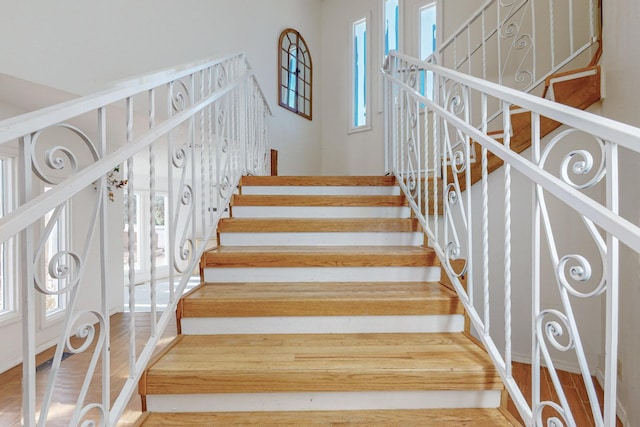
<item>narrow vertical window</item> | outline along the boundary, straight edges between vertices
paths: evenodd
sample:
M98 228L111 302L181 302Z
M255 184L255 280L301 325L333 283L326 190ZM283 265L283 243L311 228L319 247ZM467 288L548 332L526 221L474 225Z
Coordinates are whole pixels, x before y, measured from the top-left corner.
M399 4L398 0L384 0L384 55L386 56L391 51L399 49Z
M12 276L15 274L15 251L14 238L0 244L0 318L15 311L15 289L11 286L15 281ZM13 201L12 194L16 194L12 189L12 159L0 157L0 219L8 214L13 208Z
M420 8L419 14L420 32L419 36L420 44L420 59L425 60L436 51L436 4L433 3ZM430 99L433 99L433 76L431 72L423 72L421 73L420 86L419 91Z
M300 33L293 29L289 28L281 33L279 41L279 62L278 66L279 84L279 105L310 120L312 119L312 63L311 56L306 43Z
M45 275L46 279L45 284L47 291L54 293L45 296L45 313L48 318L62 311L66 306L66 298L64 293L58 294L56 293L68 287L68 277L74 273L62 274L58 277L59 272L54 268L57 266L74 266L73 262L66 253L69 245L69 223L68 206L65 205L61 210L54 224L45 246ZM54 210L45 215L45 225L48 225L53 218ZM45 192L50 190L52 187L45 187Z
M367 128L369 124L367 92L368 92L367 70L368 66L367 57L367 19L365 18L353 23L352 39L352 115L351 126L352 130Z

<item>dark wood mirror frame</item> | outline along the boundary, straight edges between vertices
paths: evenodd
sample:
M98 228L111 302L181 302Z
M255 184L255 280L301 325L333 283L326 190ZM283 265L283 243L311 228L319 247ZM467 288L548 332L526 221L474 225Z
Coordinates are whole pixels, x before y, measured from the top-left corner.
M278 46L278 95L279 105L312 121L312 60L306 42L299 32L291 28L287 28L280 35Z

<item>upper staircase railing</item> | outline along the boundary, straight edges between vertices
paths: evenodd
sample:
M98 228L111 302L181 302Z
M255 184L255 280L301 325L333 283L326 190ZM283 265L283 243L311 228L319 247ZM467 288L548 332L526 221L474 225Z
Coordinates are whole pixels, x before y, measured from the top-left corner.
M585 53L586 60L579 66L585 66L592 57L597 61L600 45L595 52L590 49L596 44L600 44L600 0L569 0L563 1L519 0L487 0L477 11L466 19L459 29L450 35L427 61L458 71L516 89L530 92L540 87L548 76L558 72Z
M384 84L385 140L389 169L397 178L464 305L474 331L488 351L526 425L577 426L557 371L557 358L568 359L582 374L596 426L615 426L618 340L619 242L640 255L640 227L619 215L619 149L640 152L640 129L600 117L471 76L392 52L383 71ZM604 334L602 348L585 347L581 338L587 329L575 309L595 300L595 308L606 307L600 317ZM531 114L531 152L519 154L511 148L513 105ZM529 356L532 362L531 405L511 374L514 351ZM604 360L604 402L599 402L592 376L594 368L594 352ZM434 97L424 96L418 91L421 69L433 74L438 90ZM503 136L490 135L488 127L490 105L498 105L502 115ZM539 386L543 365L548 369L558 399L547 401ZM473 187L471 171L473 144L479 145L480 181ZM562 130L543 139L540 126L544 118L562 123ZM488 161L490 153L504 163L503 173L489 178ZM479 127L472 119L472 107L481 119ZM443 212L438 212L439 198L444 204ZM425 169L447 173L424 174ZM590 321L597 320L597 313L589 313ZM462 286L461 276L467 279L467 288Z
M58 422L68 415L67 424L113 425L118 421L170 320L174 318L176 304L198 262L243 174L269 174L268 120L270 109L243 54L167 70L124 81L101 93L0 122L0 151L14 153L15 186L2 188L3 198L18 194L14 209L0 218L0 242L4 254L12 253L12 266L18 270L13 283L22 301L15 309L21 314L23 342L23 425L46 425L61 385L60 368L64 352L92 354L88 371L69 414L56 409ZM131 242L125 250L130 315L128 371L126 378L119 377L118 366L110 366L109 318L115 302L123 300L122 275L123 204L127 207L124 217L125 239ZM39 327L38 318L44 310L40 295L55 303L64 319L54 336L59 336L46 390L36 388L36 349ZM136 326L136 284L143 279L151 305L142 330ZM160 277L168 276L169 303L164 309L158 289ZM89 390L101 389L100 397L91 401ZM149 224L141 224L142 217L149 218ZM13 178L2 182L11 185ZM120 174L124 163L126 174ZM148 259L139 258L145 252Z

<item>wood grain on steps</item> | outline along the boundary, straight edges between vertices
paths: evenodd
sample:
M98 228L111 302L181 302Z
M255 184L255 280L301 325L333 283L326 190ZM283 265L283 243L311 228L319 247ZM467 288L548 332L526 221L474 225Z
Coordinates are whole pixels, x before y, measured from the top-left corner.
M161 356L152 361L140 380L139 389L141 395L157 394L259 393L264 392L303 392L449 390L503 390L503 384L487 354L463 333L415 333L385 334L370 333L364 334L218 335L178 336Z
M231 201L231 207L240 206L288 206L319 207L323 206L338 207L346 206L353 207L397 207L408 206L408 203L403 195L391 196L372 196L350 195L234 195Z
M204 284L196 288L180 300L178 311L183 318L214 317L257 317L280 316L348 316L371 315L424 315L463 314L463 308L455 293L439 283L425 282L385 283L355 282L316 282L312 283L226 283Z
M601 81L600 66L595 66L596 74L582 77L553 84L556 102L572 107L584 110L601 99ZM512 129L510 141L511 150L517 153L521 153L531 146L531 111L519 111L518 106L512 106L511 123ZM480 144L475 144L476 162L471 164L471 184L478 182L482 176L482 169L481 154L482 148ZM540 116L540 133L542 139L561 126L562 124L546 117ZM504 162L492 153L488 153L488 174L501 167ZM448 169L448 182L452 182L453 176L451 169ZM562 73L561 75L584 72L585 68L568 73ZM463 191L466 187L466 183L462 181L460 186ZM503 138L495 138L498 142L503 143Z
M220 246L204 253L202 264L203 268L214 267L231 267L236 268L259 267L414 267L439 265L435 252L430 248L419 246L313 246L272 246L256 247L234 246Z
M312 411L290 412L260 412L198 413L149 413L137 423L135 427L186 426L227 426L296 427L304 426L315 427L352 426L385 426L430 427L446 425L460 427L507 427L521 425L512 419L508 413L500 409L477 409L472 409L393 410L349 411Z
M416 232L421 230L418 220L414 218L356 218L308 219L278 218L274 219L248 218L224 218L219 221L218 232L260 232L264 233L273 232Z
M396 185L395 177L391 176L265 176L243 176L239 186L336 186L392 186Z

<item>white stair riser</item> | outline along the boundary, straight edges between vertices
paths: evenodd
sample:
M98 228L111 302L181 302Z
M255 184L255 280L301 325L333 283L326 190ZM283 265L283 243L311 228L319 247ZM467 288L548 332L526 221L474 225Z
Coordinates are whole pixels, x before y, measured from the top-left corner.
M346 410L419 409L458 408L472 407L479 408L495 408L501 405L501 392L497 390L467 391L436 391L333 392L268 393L206 394L168 395L147 395L147 409L152 412L242 412L259 411Z
M232 217L239 218L409 218L410 214L410 207L374 207L366 206L362 207L354 206L343 207L323 206L318 207L312 206L234 206L232 209Z
M462 332L464 328L464 315L426 315L400 316L308 316L227 318L181 318L181 325L182 333L186 335L235 334L319 334L342 333L424 333L447 332Z
M210 283L231 282L235 283L250 282L382 282L431 282L440 280L440 267L299 267L277 268L262 267L236 268L211 267L204 269L204 281Z
M397 186L243 186L241 190L243 195L362 195L385 196L400 195L400 188Z
M350 246L356 243L360 246L421 246L424 241L424 233L416 232L292 232L283 233L277 232L259 233L261 232L239 233L220 233L220 243L224 246L304 246L308 245L323 246Z

